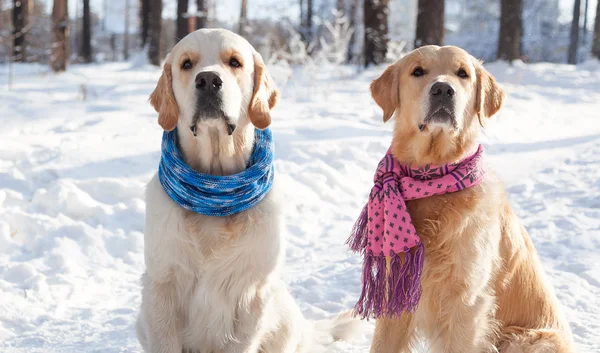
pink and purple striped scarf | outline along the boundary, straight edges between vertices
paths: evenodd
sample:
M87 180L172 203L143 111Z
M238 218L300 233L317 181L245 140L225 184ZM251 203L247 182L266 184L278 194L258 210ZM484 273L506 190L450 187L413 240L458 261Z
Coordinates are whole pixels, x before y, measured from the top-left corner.
M476 151L457 163L440 166L430 165L414 168L399 162L392 156L391 147L380 162L374 177L374 185L370 192L369 199L353 228L352 233L347 242L353 251L362 253L364 257L361 295L355 307L355 313L363 318L398 317L405 311L413 312L417 307L421 293L420 279L424 260L424 247L416 231L405 202L431 196L455 192L480 184L486 172L483 166L483 146L479 145ZM389 270L386 267L386 256L390 256ZM403 258L398 254L404 254Z

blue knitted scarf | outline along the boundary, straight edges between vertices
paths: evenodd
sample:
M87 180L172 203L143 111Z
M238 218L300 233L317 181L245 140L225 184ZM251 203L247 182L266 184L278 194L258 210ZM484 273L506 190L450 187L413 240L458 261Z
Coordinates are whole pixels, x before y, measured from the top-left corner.
M228 216L244 211L258 204L266 195L272 187L274 175L274 146L270 130L255 130L255 141L253 151L248 163L247 169L239 173L227 176L217 176L199 173L192 169L184 162L178 146L177 137L177 129L169 132L164 132L162 142L162 151L158 174L159 180L165 191L173 201L185 209L208 216Z

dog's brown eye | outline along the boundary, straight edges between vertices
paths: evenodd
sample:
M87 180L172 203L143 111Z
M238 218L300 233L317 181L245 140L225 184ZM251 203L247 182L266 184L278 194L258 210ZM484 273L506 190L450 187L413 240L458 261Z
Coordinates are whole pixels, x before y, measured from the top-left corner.
M457 72L457 76L459 76L461 78L468 78L468 75L464 69L459 69Z
M423 68L419 67L418 67L413 70L412 75L416 77L420 77L424 75L425 74Z
M192 62L188 59L184 61L181 67L184 70L188 70L192 68L193 66Z
M238 68L242 66L240 62L235 58L231 58L229 62L229 66L234 68Z

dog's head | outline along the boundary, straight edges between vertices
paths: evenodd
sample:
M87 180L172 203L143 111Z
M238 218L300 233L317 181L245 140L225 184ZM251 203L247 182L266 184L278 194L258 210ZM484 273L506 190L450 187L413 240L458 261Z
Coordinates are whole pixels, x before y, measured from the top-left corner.
M483 125L485 119L494 115L502 105L504 93L480 62L460 48L449 46L426 46L415 50L387 68L383 74L371 84L371 91L374 99L384 112L384 121L389 120L394 114L396 122L394 148L397 157L413 163L432 163L441 164L450 162L459 157L474 143L479 128L479 124Z
M259 129L266 129L271 123L270 111L277 103L278 93L270 76L266 71L262 58L246 40L230 31L219 29L202 29L189 34L177 43L166 59L163 72L154 91L150 96L151 104L159 114L158 122L164 130L171 131L177 126L185 127L192 130L203 125L214 126L231 135L237 126L241 126L250 122Z

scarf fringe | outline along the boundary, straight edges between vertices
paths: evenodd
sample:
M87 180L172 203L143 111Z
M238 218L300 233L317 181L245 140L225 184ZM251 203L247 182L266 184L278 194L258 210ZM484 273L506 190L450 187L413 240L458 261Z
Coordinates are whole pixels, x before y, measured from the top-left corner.
M368 216L368 204L363 207L360 215L354 225L352 229L350 237L347 239L346 243L352 251L357 252L364 253L368 240L368 232L367 228Z
M354 309L355 315L363 319L372 317L376 319L383 317L390 318L399 318L404 311L414 312L418 305L422 290L420 282L424 258L424 247L421 242L414 250L404 253L405 257L403 261L398 254L391 254L390 266L388 271L386 264L386 255L375 255L371 252L365 254L362 277L363 287L360 297Z

